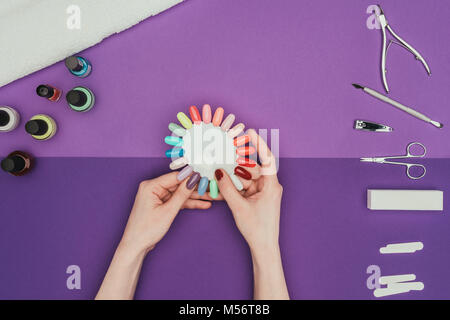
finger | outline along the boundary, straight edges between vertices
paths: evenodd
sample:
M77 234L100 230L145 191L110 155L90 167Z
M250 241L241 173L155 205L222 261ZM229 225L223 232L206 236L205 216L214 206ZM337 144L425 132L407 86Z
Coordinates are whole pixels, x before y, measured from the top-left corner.
M247 198L257 193L258 192L257 187L257 183L253 183L246 191L245 189L245 193L243 195L244 198Z
M152 179L153 182L167 190L172 189L181 183L183 181L179 181L177 178L178 171L173 171L173 172L166 174L165 174L154 179Z
M189 199L183 204L182 209L200 209L202 210L207 209L211 207L212 203L208 201L198 200Z
M230 208L234 212L241 208L246 204L245 200L235 187L228 174L223 169L219 169L215 171L216 180L220 191Z
M255 145L261 162L261 174L266 179L273 182L278 182L276 172L277 174L276 160L266 143L256 132L255 130L251 129L247 132L253 145Z
M190 199L197 199L211 201L223 201L224 199L222 195L220 193L217 198L213 199L209 194L210 193L205 193L205 194L200 196L197 191L194 191L191 195Z
M179 186L175 192L173 193L171 198L166 202L163 205L166 209L167 210L173 214L176 215L183 205L190 197L194 190L193 189L189 189L186 187L188 179L185 179Z

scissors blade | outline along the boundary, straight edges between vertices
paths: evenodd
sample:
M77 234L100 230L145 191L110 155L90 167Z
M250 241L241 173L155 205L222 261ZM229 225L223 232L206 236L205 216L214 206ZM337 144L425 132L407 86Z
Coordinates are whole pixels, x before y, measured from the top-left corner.
M360 158L360 161L363 162L371 162L382 163L384 162L384 158L368 157L364 158Z

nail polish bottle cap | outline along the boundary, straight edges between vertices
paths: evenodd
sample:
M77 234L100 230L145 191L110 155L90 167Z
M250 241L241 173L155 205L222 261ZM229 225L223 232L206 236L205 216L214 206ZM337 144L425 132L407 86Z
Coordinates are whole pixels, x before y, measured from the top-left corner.
M39 136L45 134L48 130L48 125L44 120L40 120L39 119L35 120L31 120L27 122L25 126L26 132L27 132L32 135L36 135Z
M24 169L26 164L24 159L18 156L11 156L13 157L8 157L2 160L1 163L1 167L4 171L9 172L16 172L20 171Z
M74 71L81 71L83 67L83 65L76 56L72 56L70 57L69 57L65 60L65 64L68 69Z
M48 86L44 85L39 85L36 90L37 94L42 97L49 98L53 96L54 94L54 89Z
M80 107L86 104L87 100L87 96L84 92L77 90L72 90L68 92L66 96L66 99L68 103L75 106Z
M10 121L10 117L8 113L9 112L3 111L5 110L0 110L0 126L4 126L8 124Z

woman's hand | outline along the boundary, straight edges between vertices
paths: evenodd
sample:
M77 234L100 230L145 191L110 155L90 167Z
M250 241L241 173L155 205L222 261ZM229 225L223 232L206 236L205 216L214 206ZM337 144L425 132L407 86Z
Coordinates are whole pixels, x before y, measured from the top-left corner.
M200 200L211 200L208 195L200 197L193 189L195 185L189 184L189 177L182 181L177 180L177 172L173 172L154 179L141 182L122 239L117 249L97 295L95 299L132 299L136 288L141 269L142 263L146 255L163 237L167 232L180 209L184 208L197 209L208 209L212 202Z
M254 275L254 299L289 299L288 293L283 271L279 246L279 226L281 201L283 189L278 181L275 158L262 138L253 130L249 130L248 134L252 143L256 148L262 165L249 169L253 181L243 181L245 191L240 193L236 189L227 173L223 170L216 170L215 175L221 193L231 210L237 226L243 236L249 245L252 256Z
M177 172L173 172L161 176L157 178L141 182L136 196L134 204L125 229L121 244L127 247L131 247L136 251L149 251L160 241L167 232L180 209L207 209L211 207L210 199L207 195L201 197L192 189L187 188L186 184L189 178L182 181L177 180Z

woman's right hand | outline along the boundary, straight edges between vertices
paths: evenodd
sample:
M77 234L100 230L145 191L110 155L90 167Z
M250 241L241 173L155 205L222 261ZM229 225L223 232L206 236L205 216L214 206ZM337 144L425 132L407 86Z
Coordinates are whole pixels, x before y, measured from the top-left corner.
M248 134L252 143L257 149L261 165L254 168L249 168L253 181L245 187L246 191L242 193L238 192L232 182L225 170L216 170L215 175L221 193L231 210L237 226L243 236L251 249L252 253L274 249L278 249L280 210L282 193L283 189L278 181L276 173L277 172L275 158L262 138L253 130L249 130Z

